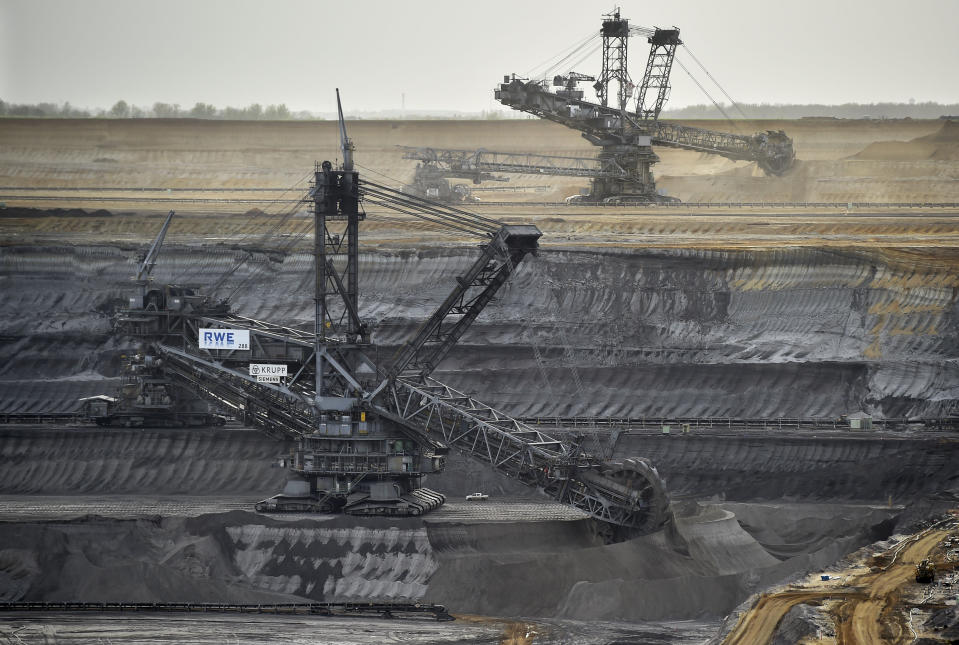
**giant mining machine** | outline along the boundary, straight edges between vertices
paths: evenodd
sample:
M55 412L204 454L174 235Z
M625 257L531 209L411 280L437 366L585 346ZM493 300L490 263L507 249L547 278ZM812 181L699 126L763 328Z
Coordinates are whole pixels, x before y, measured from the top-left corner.
M552 67L558 73L548 78L530 79L508 74L495 90L495 98L505 106L579 130L584 138L601 149L595 159L533 155L501 152L405 148L404 157L419 161L416 178L427 178L438 196L458 194L437 186L443 177L472 179L475 183L489 178L495 172L587 177L591 180L588 192L573 200L612 203L632 202L641 203L674 202L678 200L658 193L651 168L659 159L652 147L665 146L719 155L730 159L755 162L768 175L780 175L792 167L795 158L792 140L782 131L770 130L749 135L726 133L660 121L659 116L670 94L670 76L678 47L683 44L679 28L665 29L633 26L616 11L605 16L599 33L574 48ZM576 55L586 49L597 35L601 41L602 65L599 76L559 70L558 65L575 63ZM630 36L645 37L651 48L640 84L633 84L628 65L628 48ZM579 83L591 82L599 102L587 101Z
M340 512L355 515L420 515L441 506L445 497L422 486L424 476L443 470L448 449L453 448L590 515L603 538L615 540L660 529L668 518L668 497L656 470L644 458L608 461L588 453L579 441L553 437L433 378L432 373L528 256L536 252L541 233L534 225L506 224L450 206L440 205L361 178L353 165L354 146L347 135L337 92L342 167L335 168L327 160L315 167L308 201L312 208L314 239L314 324L310 331L247 318L230 311L228 304L173 285L145 289L133 303L117 313L118 332L138 339L150 376L164 378L216 405L225 412L272 435L292 440L288 486L280 493L255 505L259 511ZM450 294L388 361L377 361L370 322L361 318L359 302L359 227L366 218L364 204L377 204L474 237L480 245L470 266L452 281Z

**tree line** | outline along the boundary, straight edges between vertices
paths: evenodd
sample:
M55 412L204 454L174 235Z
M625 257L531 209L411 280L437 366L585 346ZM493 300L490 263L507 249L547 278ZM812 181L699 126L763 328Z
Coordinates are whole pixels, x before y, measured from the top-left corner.
M839 105L813 104L765 104L711 105L703 104L663 110L662 117L668 119L722 119L727 118L774 119L827 118L862 119L906 118L927 119L959 115L959 103L947 104L911 101L904 103L850 103ZM298 120L321 119L325 117L308 111L293 112L284 103L265 105L254 103L242 108L232 107L219 108L209 103L198 102L188 109L176 104L157 102L148 107L133 105L124 100L117 101L110 109L82 109L73 107L69 102L61 103L12 104L0 100L0 117L97 118L190 118L236 120ZM498 109L473 113L463 113L438 110L410 112L395 110L350 114L351 118L396 119L493 119L528 118L522 113Z
M146 107L131 104L124 100L117 101L109 110L103 109L92 110L75 108L68 102L60 104L43 102L34 104L13 104L0 100L0 117L42 117L65 118L191 118L241 120L269 120L308 119L315 118L310 112L293 113L285 104L262 105L256 102L244 108L226 107L221 109L209 103L198 102L188 109L174 103L155 102L152 106Z

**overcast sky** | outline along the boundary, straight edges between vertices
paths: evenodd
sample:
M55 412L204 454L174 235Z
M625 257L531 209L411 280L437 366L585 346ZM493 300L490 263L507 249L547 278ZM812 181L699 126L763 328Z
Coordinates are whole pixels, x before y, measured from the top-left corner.
M506 72L524 74L545 60L598 31L602 14L611 11L614 2L551 0L353 0L338 2L319 0L0 0L0 99L14 103L69 102L78 107L110 107L118 98L145 107L159 100L189 108L199 100L216 106L285 103L293 110L333 111L333 88L339 86L349 110L400 109L404 93L406 110L453 110L473 112L495 108L491 90ZM620 3L623 16L642 26L678 26L691 51L738 102L823 103L902 101L959 102L959 0L645 0ZM673 71L672 107L708 101L678 66ZM632 39L630 67L634 79L641 76L649 46L643 40ZM576 71L596 74L600 66L599 53L576 67ZM678 58L692 64L681 48Z

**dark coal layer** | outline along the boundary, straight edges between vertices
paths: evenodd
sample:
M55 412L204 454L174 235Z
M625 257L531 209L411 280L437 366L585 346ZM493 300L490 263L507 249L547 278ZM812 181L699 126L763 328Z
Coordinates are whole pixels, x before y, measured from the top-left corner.
M772 431L762 437L688 435L678 436L624 434L619 437L614 454L621 457L641 455L652 460L673 495L748 501L787 499L814 501L842 500L900 504L931 495L959 498L959 443L953 439L870 437L828 436L777 436Z
M105 428L36 429L0 426L0 490L4 494L70 495L74 494L183 495L245 494L266 496L281 491L288 473L277 465L279 457L288 453L288 446L252 430L204 429L178 430L121 430Z
M942 416L959 411L959 335L954 271L931 262L915 263L891 259L877 252L843 252L799 248L774 251L624 250L545 250L525 264L498 300L486 309L436 375L516 415L747 416L830 416L863 411L879 416ZM0 254L0 411L47 411L70 408L72 397L114 388L121 356L132 344L111 336L109 312L133 292L129 279L134 270L134 250L102 246L12 247ZM383 347L376 358L387 359L444 298L472 258L472 248L367 252L360 259L362 316L376 321L374 337ZM286 324L309 324L312 314L311 258L307 253L257 255L222 288L240 314ZM165 248L155 275L157 282L212 284L243 253L220 246L172 247Z

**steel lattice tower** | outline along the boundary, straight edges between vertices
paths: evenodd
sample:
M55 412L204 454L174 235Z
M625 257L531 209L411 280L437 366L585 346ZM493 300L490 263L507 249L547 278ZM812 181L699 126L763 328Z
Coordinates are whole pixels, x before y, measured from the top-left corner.
M620 110L625 109L628 100L632 92L633 86L628 72L627 57L627 51L629 32L628 20L620 18L618 8L613 14L605 16L607 19L603 21L601 30L603 59L601 76L594 86L603 106L608 106L609 100L609 83L615 79L618 83L617 101Z

